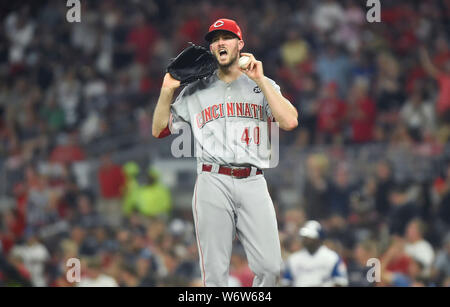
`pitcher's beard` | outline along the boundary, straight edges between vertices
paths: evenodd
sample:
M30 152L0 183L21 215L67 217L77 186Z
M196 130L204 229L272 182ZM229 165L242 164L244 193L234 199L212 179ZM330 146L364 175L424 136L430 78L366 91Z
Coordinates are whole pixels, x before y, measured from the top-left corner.
M237 59L237 55L235 55L232 59L231 57L229 62L224 64L220 64L219 60L218 63L218 64L221 69L227 69L232 66Z

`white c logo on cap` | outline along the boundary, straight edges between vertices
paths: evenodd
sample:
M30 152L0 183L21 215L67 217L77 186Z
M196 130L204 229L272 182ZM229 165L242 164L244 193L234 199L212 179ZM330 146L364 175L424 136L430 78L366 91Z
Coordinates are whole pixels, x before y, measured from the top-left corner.
M216 28L221 26L224 25L224 22L220 20L216 22L215 22L213 26L216 27Z

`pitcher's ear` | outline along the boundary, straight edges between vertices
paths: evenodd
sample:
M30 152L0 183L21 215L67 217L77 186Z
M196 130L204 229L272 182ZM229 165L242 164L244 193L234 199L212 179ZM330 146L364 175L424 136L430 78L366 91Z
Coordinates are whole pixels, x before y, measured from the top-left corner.
M239 40L238 43L239 50L240 52L243 48L245 44L243 40Z

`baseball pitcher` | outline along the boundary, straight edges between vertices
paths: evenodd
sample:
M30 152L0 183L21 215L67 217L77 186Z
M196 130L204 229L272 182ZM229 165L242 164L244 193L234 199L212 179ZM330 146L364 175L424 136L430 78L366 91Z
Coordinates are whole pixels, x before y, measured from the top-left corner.
M256 274L252 286L275 286L280 275L282 262L275 212L262 169L270 167L270 155L263 154L262 147L270 143L270 122L276 122L282 130L291 130L297 127L298 111L282 94L278 85L264 75L263 64L250 53L240 53L244 46L242 31L234 20L220 19L211 25L205 38L209 43L209 54L214 60L214 68L210 74L200 74L196 79L185 75L197 69L183 62L185 53L193 62L208 62L208 55L200 52L202 47L192 46L177 57L165 75L154 115L152 131L154 136L160 138L177 132L182 125L190 124L196 143L197 169L198 175L193 194L192 207L203 282L204 286L227 286L233 239L237 236L244 246L250 268ZM187 83L173 103L174 90Z

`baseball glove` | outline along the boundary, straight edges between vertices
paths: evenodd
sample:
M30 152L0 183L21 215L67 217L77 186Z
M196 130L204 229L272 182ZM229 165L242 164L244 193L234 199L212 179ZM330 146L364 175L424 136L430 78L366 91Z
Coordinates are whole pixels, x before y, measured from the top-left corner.
M215 57L206 48L190 43L190 46L184 49L176 58L172 59L166 70L174 78L180 81L181 85L185 85L210 75L217 69L217 63Z

